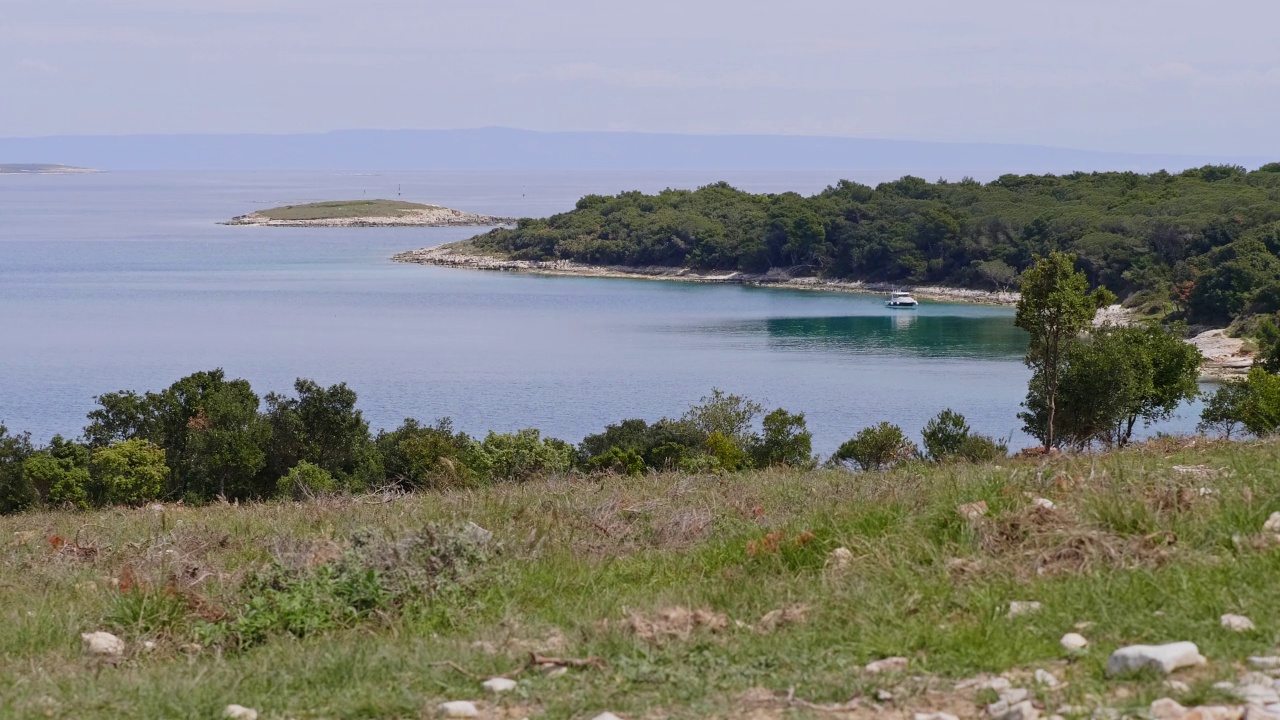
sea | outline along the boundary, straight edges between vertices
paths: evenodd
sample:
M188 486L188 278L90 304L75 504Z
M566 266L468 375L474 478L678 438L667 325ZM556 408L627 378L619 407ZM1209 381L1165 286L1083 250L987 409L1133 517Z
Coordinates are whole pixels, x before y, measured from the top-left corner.
M351 386L372 428L393 428L409 416L428 423L445 416L473 435L532 427L571 442L626 418L676 417L716 388L805 415L817 451L827 455L861 428L883 421L895 422L915 438L927 420L948 407L964 414L974 430L1008 440L1015 449L1033 444L1017 418L1030 374L1022 363L1027 337L1013 325L1012 308L924 301L917 310L888 310L881 296L661 281L537 276L399 264L389 259L398 252L468 238L484 228L270 228L221 225L231 217L279 205L352 198L396 198L503 216L543 216L569 210L583 194L694 187L722 180L753 192L816 192L840 179L839 173L738 171L497 173L491 172L347 173L281 172L110 172L80 175L0 175L0 422L43 443L56 434L79 436L97 394L121 390L158 390L190 372L215 368L249 380L257 392L290 392L296 377ZM1200 409L1194 402L1143 434L1192 432Z

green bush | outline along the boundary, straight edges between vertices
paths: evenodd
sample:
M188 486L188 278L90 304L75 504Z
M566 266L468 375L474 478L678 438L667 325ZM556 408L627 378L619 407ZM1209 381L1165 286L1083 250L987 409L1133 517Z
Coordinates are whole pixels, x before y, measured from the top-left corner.
M1006 443L998 441L990 437L976 434L969 434L962 442L956 454L960 458L973 463L983 463L996 461L1008 457L1008 448Z
M72 461L57 458L47 452L39 452L28 458L23 465L23 472L47 504L54 506L71 506L83 509L88 507L90 475L87 467L78 466Z
M616 446L609 448L607 452L589 459L585 464L587 470L597 472L608 472L626 475L640 475L645 472L646 466L642 457L633 450L623 450Z
M706 441L706 450L708 455L715 459L717 468L725 472L737 472L748 468L750 464L750 458L747 452L730 438L719 431L710 433Z
M780 408L765 416L762 422L763 435L753 442L751 450L753 461L756 467L784 466L798 468L807 468L815 465L812 450L812 433L808 431L803 413L792 414Z
M543 439L538 429L524 429L512 434L500 434L491 431L481 443L472 442L467 452L467 464L478 470L491 482L518 482L541 476L563 474L572 468L575 457L574 449L565 442L552 438Z
M915 445L907 439L900 427L887 422L883 422L875 426L864 428L852 438L841 445L831 459L831 463L847 465L852 462L865 471L884 470L896 463L916 457L920 454Z
M90 462L90 498L96 504L123 504L138 505L157 499L164 489L170 471L165 462L165 450L145 440L133 439L115 443L94 453Z
M926 424L922 432L925 453L929 459L936 461L944 460L960 454L961 449L970 435L970 428L964 416L947 408Z
M24 463L33 451L30 441L29 435L10 435L4 425L0 423L0 514L22 511L39 503L40 497L30 479L24 472Z
M423 426L413 419L406 419L399 429L389 432L380 432L375 443L382 456L387 480L404 489L440 489L469 486L475 482L475 473L464 459L473 440L464 433L454 433L451 419L443 418L433 426Z
M333 494L338 490L338 483L329 472L318 466L304 460L300 462L285 475L280 484L283 490L291 495L294 500L306 500Z
M1258 437L1270 435L1280 431L1280 376L1269 373L1261 367L1254 367L1250 371L1245 381L1227 384L1210 397L1202 413L1200 426L1201 430L1215 430L1229 437L1236 426L1242 426L1249 432Z

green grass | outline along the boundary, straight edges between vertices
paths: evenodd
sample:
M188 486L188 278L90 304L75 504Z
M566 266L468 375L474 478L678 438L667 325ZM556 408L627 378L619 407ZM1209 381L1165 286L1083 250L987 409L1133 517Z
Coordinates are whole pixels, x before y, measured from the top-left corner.
M1035 690L1050 709L1065 704L1138 708L1168 693L1155 676L1108 681L1102 671L1110 651L1123 644L1195 640L1211 665L1182 675L1196 699L1217 700L1212 682L1234 677L1248 655L1273 654L1280 636L1280 546L1260 541L1259 529L1280 503L1280 443L1214 444L1195 447L1155 444L1106 456L1010 461L994 466L911 467L883 475L771 471L728 477L666 475L546 482L398 498L347 498L298 503L17 515L0 519L0 717L215 717L233 701L279 718L424 717L443 699L483 700L488 717L590 718L607 709L626 717L831 717L799 707L745 704L743 694L755 687L817 703L836 703L891 687L897 699L881 712L857 717L910 717L909 710L940 709L975 717L982 697L975 691L954 692L954 682L988 672L1024 675L1045 667L1067 683L1058 690ZM253 592L245 577L273 562L306 556L323 567L358 532L405 539L428 524L447 526L471 520L495 532L498 552L425 601L385 607L298 637L281 632L245 649L217 646L203 630L233 621ZM634 612L649 616L675 605L724 614L728 627L647 641L623 622ZM496 701L480 690L479 679L521 668L530 651L575 658L600 657L608 668L575 670L559 678L525 671L519 690ZM113 627L131 646L126 661L104 667L80 653L79 633ZM857 671L865 663L891 654L912 659L908 677L873 677ZM807 619L763 634L752 627L767 611L808 605ZM1091 646L1083 658L1064 659L1057 640L1083 621ZM973 526L956 514L956 504L986 500L990 516ZM1227 611L1252 617L1259 629L1238 635L1218 626ZM1043 611L1009 621L1004 615L1011 600L1039 600ZM839 573L826 567L828 553L839 546L852 551L852 564ZM179 603L162 588L205 576ZM46 538L56 535L76 544L94 553L57 550ZM1049 497L1059 505L1051 513L1032 508L1033 497ZM25 543L8 540L24 530L38 533ZM1174 471L1174 465L1206 467L1199 473ZM120 592L111 578L135 587Z
M400 201L377 199L373 200L343 201L331 201L288 206L259 211L255 213L272 220L307 220L338 219L364 217L391 218L399 217L412 211L436 208L436 206Z

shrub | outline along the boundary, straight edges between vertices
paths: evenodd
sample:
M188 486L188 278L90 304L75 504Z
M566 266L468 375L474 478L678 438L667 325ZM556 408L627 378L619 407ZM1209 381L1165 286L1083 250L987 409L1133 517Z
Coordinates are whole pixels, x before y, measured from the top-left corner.
M958 456L969 462L976 463L992 462L1007 457L1008 451L1007 444L996 440L990 437L976 434L969 434L962 442L956 454Z
M616 446L612 446L606 452L590 459L584 464L589 471L604 472L609 472L626 475L642 475L647 467L642 457L633 450L623 450Z
M717 468L726 472L736 472L747 468L750 463L750 459L746 451L737 445L732 439L720 432L711 432L706 441L706 449L709 456L715 459Z
M28 458L23 464L23 472L29 481L48 504L56 506L68 505L84 509L88 507L88 490L90 483L90 476L87 467L79 467L73 461L57 458L46 452L40 452Z
M922 431L924 449L930 460L939 461L958 455L970 433L970 428L964 416L947 408L926 424Z
M97 451L90 461L91 484L90 497L97 504L141 504L158 498L164 489L169 470L165 463L165 451L152 443L138 438L119 442Z
M472 443L468 450L468 464L478 469L492 482L515 482L527 480L533 477L565 473L572 467L575 456L574 449L565 442L552 438L542 439L538 429L525 429L512 434L499 434L491 431L481 443Z
M746 445L750 437L751 427L755 418L763 409L760 405L746 398L735 395L728 395L718 389L713 389L711 395L702 398L699 404L692 407L687 411L683 418L706 437L717 432L741 445Z
M843 464L854 463L864 471L883 470L896 463L918 455L918 449L905 436L900 427L887 422L883 422L878 425L862 429L852 438L841 445L831 459L833 464Z
M445 418L430 427L422 426L416 420L406 419L401 427L391 432L380 432L375 443L383 458L387 479L405 489L439 489L471 485L476 475L463 459L473 441L464 433L454 433L451 419Z
M9 435L6 427L0 423L0 514L17 512L36 505L41 500L29 477L23 472L23 465L32 452L29 435Z
M753 463L758 467L766 467L780 465L798 468L812 467L814 463L812 452L812 433L808 431L803 413L792 414L780 408L765 416L762 422L763 434L752 446Z
M281 485L283 490L287 492L296 500L305 500L331 494L337 491L339 485L330 473L322 468L304 460L300 462L289 471L282 479Z
M1221 388L1212 396L1202 412L1200 429L1217 429L1228 436L1237 425L1241 425L1249 432L1260 437L1280 432L1280 376L1271 374L1260 367L1253 367L1244 382L1232 383Z

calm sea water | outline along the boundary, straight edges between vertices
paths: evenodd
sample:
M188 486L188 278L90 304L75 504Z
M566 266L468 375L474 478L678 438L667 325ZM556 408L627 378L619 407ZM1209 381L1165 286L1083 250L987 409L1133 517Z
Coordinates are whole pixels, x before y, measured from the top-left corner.
M488 213L537 216L568 209L583 193L693 186L724 178L750 191L817 191L838 177L815 174L546 175L253 173L233 174L110 173L80 176L0 177L0 422L44 440L56 433L78 435L96 394L122 389L159 389L188 372L217 367L250 380L259 393L289 390L295 377L351 384L374 427L392 427L405 417L449 417L469 433L535 427L573 442L622 418L676 416L715 386L806 414L819 451L828 452L862 426L888 419L913 432L946 406L964 412L975 429L1028 445L1016 418L1029 374L1021 363L1026 337L1013 326L1011 309L927 302L915 311L889 311L873 296L628 280L538 277L393 264L395 252L469 237L475 229L311 229L226 227L216 222L264 207L325 199L396 196ZM1188 432L1195 424L1194 408L1159 429Z

